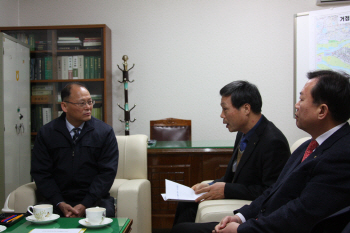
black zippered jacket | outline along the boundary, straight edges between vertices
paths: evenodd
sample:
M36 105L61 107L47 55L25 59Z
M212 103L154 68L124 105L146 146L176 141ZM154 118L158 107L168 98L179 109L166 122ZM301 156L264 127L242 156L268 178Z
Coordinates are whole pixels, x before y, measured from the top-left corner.
M41 128L36 138L32 153L31 168L31 174L37 186L39 192L44 198L48 200L55 206L60 202L64 201L70 205L82 204L87 208L91 207L98 200L102 198L108 198L110 189L116 176L118 165L118 147L115 135L112 127L101 121L93 117L89 121L85 122L84 126L75 144L66 126L66 116L64 112L60 117L48 123Z

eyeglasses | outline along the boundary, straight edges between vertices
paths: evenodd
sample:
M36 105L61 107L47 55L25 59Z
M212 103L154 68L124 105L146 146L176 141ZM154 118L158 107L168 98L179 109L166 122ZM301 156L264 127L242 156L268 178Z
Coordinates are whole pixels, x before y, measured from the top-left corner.
M89 106L93 106L95 104L95 100L90 100L90 101L78 103L68 102L70 101L65 101L63 102L74 104L80 107L81 108L85 107L87 103Z

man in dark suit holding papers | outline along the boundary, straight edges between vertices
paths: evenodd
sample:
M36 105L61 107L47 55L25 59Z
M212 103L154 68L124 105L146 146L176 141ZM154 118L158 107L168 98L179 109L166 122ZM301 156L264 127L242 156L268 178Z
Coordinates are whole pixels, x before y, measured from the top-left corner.
M210 184L203 183L197 184L191 188L195 190L196 194L206 193L197 198L196 203L186 202L187 203L179 202L175 218L174 225L183 222L194 222L195 220L199 202L207 200L224 199L236 199L253 200L263 193L262 192L275 182L290 155L290 151L288 143L284 135L273 123L269 121L261 114L262 100L258 88L254 85L245 81L235 81L228 84L220 90L222 112L220 116L230 132L238 132L235 142L233 155L229 163L225 174L222 178L215 180Z
M195 224L185 223L177 225L171 231L184 233L190 232L257 233L267 232L290 233L310 233L316 223L350 205L350 127L347 121L350 116L350 90L349 75L330 71L317 71L308 73L308 80L301 92L299 101L295 106L297 110L295 114L297 126L311 135L312 139L304 143L294 151L281 173L277 181L259 197L250 204L234 211L234 215L225 217L220 223L209 223ZM335 229L332 233L340 232Z

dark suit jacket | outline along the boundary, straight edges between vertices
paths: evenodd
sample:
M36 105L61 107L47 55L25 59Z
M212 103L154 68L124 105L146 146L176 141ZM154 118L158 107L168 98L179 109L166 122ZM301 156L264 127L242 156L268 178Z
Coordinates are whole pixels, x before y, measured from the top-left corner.
M264 190L273 184L277 179L279 175L290 155L290 150L289 145L285 137L279 129L262 115L262 119L249 141L238 166L235 173L232 172L232 167L237 155L238 147L243 134L239 132L237 135L234 147L234 153L228 165L225 176L213 182L226 182L224 193L226 199L238 199L253 200L262 194Z
M324 219L317 224L316 225L311 232L312 233L349 233L350 231L350 206L347 207L339 211Z
M333 134L316 149L302 164L301 160L310 140L302 144L291 156L275 184L268 189L258 198L249 205L234 211L234 213L240 212L247 219L247 223L241 224L238 228L238 233L274 232L293 233L297 233L310 232L312 228L316 223L330 215L350 205L350 200L349 196L350 190L350 125L347 123Z
M342 233L349 233L350 231L350 221L343 230Z

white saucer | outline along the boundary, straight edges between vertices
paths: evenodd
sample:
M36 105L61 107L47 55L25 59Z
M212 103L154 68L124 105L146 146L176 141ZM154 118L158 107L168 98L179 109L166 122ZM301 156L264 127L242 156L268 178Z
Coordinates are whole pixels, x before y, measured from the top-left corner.
M0 225L0 232L1 232L7 229L7 227L6 226Z
M88 228L100 228L105 226L113 222L114 221L110 218L105 217L105 218L102 222L101 224L93 225L92 224L88 222L87 218L79 220L79 223L84 226Z
M37 224L46 224L54 221L58 219L59 217L60 219L60 216L56 214L52 214L51 217L45 220L38 220L32 215L31 215L27 217L26 218L27 221Z

